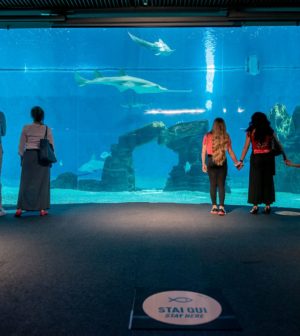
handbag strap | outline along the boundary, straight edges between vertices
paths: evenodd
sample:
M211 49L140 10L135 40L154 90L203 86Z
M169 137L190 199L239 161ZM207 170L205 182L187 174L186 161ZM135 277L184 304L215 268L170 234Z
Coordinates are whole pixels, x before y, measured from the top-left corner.
M48 128L47 125L45 125L46 129L44 137L44 139L47 139Z

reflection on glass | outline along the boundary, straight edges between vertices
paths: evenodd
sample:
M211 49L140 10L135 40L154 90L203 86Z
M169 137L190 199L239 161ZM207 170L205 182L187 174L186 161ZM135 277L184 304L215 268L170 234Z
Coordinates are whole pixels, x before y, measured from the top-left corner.
M213 32L210 30L206 30L204 36L205 56L207 72L206 73L206 92L211 93L213 93L214 82L215 70L215 63L214 59L215 49L215 38Z

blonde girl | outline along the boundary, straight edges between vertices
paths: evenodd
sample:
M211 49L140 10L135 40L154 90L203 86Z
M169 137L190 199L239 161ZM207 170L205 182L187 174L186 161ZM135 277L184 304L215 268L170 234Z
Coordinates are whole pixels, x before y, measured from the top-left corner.
M209 174L210 188L210 193L212 205L211 213L223 216L226 214L224 205L225 197L225 185L227 173L227 162L226 153L227 151L238 169L242 167L242 163L239 163L232 149L230 137L226 130L226 126L224 120L221 118L216 118L213 123L212 130L205 135L203 139L202 152L202 171ZM217 205L217 189L219 194L219 208Z

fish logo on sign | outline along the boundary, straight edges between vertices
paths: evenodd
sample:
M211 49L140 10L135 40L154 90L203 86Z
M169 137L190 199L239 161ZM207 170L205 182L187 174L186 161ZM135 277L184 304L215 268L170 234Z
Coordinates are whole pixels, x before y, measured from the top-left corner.
M171 298L169 296L169 302L173 302L184 303L188 303L193 301L193 299L185 297L181 297Z

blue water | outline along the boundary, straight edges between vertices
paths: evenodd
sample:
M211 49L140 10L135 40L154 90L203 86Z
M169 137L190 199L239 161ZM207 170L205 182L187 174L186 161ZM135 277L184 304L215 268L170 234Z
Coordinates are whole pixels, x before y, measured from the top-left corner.
M111 151L111 145L117 143L119 136L154 121L162 121L168 126L195 120L209 120L210 124L216 116L224 117L233 143L233 149L239 157L244 141L245 133L251 114L258 110L268 113L275 103L285 104L290 115L300 102L300 49L299 45L300 27L248 27L243 28L141 28L69 29L24 29L0 31L0 109L6 113L8 127L7 136L3 138L4 154L2 177L4 203L11 204L15 202L20 175L20 166L17 151L20 133L23 125L31 122L29 115L32 106L40 104L46 112L46 123L53 129L58 162L52 169L52 179L65 172L79 173L79 168L94 157L99 161L102 153ZM55 189L52 194L52 203L107 201L128 201L133 200L150 201L203 202L209 202L207 191L199 191L203 197L197 198L198 193L184 192L168 193L159 192L165 185L169 172L177 162L177 155L165 147L152 142L135 149L133 156L137 188L141 189L140 193L93 193ZM187 93L172 93L138 94L131 90L121 92L114 87L103 85L87 85L80 88L74 77L76 71L85 78L93 79L95 70L99 70L105 76L118 76L121 70L129 75L145 79L172 90L192 90ZM228 182L233 192L228 199L241 204L246 204L246 190L248 182L248 163L240 173L230 164ZM174 52L168 56L155 56L154 52L137 44L130 39L128 32L145 40L153 42L161 38ZM150 109L174 110L183 109L205 109L205 113L194 115L149 115L144 113ZM279 190L280 196L277 205L300 206L300 194L283 193ZM247 58L252 55L259 61L259 73L251 74L246 71ZM82 178L101 179L101 169ZM76 193L76 197L67 197ZM141 195L152 195L147 198ZM131 195L139 195L137 199Z

